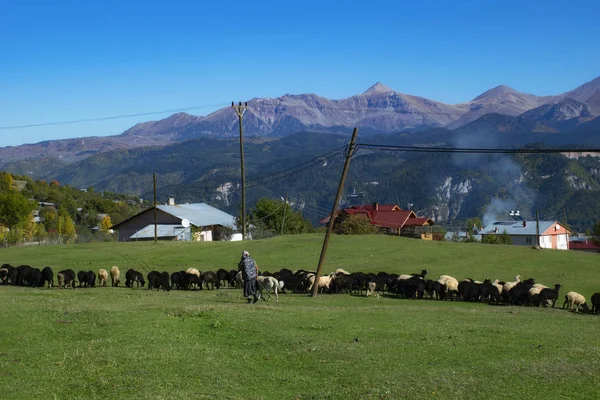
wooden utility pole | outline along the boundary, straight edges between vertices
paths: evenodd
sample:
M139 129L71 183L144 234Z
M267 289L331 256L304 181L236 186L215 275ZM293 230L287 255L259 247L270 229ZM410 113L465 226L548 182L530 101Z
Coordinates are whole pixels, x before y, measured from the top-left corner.
M242 118L247 108L247 101L243 106L241 102L236 106L232 101L232 107L236 112L238 116L239 120L240 149L241 175L242 197L242 240L246 240L246 211L245 188L244 156L243 139L243 131Z
M537 247L541 247L540 241L539 224L539 214L537 208L536 210L536 241L537 241L536 245Z
M153 185L154 191L153 189L154 195L154 202L153 200L154 208L154 243L158 242L157 241L157 199L156 178L156 173L153 173Z
M355 127L350 141L346 151L346 158L336 195L333 205L323 245L319 260L314 283L311 295L313 297L317 296L318 292L318 283L322 273L322 269L330 237L337 214L337 208L343 189L344 184L351 159L355 151L355 142L358 132L358 128Z
M564 223L565 229L568 229L567 224L567 218L566 211L566 207L563 207L563 211Z
M281 233L281 236L284 232L284 228L287 205L288 197L288 192L286 191L285 199L284 201L283 208L284 206L283 215L281 229L280 235Z

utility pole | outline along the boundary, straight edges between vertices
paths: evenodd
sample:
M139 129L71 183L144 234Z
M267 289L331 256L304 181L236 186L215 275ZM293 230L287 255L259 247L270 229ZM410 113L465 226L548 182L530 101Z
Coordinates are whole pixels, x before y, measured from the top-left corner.
M540 242L539 223L539 214L537 208L536 210L536 240L537 242L536 247L540 247L541 248Z
M567 218L566 211L566 207L563 207L563 211L564 223L565 229L568 229L567 224Z
M232 101L232 107L236 112L238 116L239 120L240 149L241 173L242 199L242 240L246 240L246 211L245 188L244 156L243 139L243 133L242 118L247 108L247 101L243 106L241 102L236 106Z
M153 205L154 203L154 243L158 242L157 241L157 199L156 178L156 173L153 173L154 200Z
M285 218L286 214L287 205L288 197L288 193L286 190L286 193L283 206L284 207L283 212L283 216L282 221L281 230L280 234L282 235L284 231Z
M355 127L350 141L346 151L346 158L339 184L327 227L327 229L319 260L316 274L311 296L314 297L318 295L318 283L322 273L322 269L330 237L336 217L338 203L340 199L342 192L348 169L349 169L350 161L356 150L355 146L355 142L358 132L358 128Z

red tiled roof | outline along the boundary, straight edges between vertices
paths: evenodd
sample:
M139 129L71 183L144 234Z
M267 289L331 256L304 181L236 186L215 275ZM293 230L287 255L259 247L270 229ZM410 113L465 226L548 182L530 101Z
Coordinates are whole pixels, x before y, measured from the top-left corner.
M369 218L371 224L384 228L391 228L395 229L407 226L422 226L428 224L433 225L434 223L431 219L424 217L419 218L412 210L403 210L395 204L381 204L377 205L377 211L372 203L368 205L362 205L354 206L340 210L340 214L353 215L361 215ZM329 222L331 216L327 216L318 222L325 224Z
M425 217L419 217L415 218L408 218L404 226L419 226L432 225L436 224L429 218Z

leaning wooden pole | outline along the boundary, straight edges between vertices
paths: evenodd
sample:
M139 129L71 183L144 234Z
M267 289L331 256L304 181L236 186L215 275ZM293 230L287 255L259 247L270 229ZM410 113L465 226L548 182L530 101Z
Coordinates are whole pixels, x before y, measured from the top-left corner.
M317 268L315 279L315 283L313 286L311 296L314 297L318 295L318 283L322 273L322 269L334 223L337 215L337 207L340 200L351 159L355 151L355 142L358 132L358 128L354 128L351 139L346 151L346 158L336 195L333 205L322 248Z

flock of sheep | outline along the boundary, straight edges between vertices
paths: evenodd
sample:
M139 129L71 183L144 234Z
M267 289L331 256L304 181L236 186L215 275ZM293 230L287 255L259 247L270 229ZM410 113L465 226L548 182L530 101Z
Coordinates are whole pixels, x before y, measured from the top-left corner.
M378 296L386 293L403 298L426 298L444 300L454 300L501 303L515 305L542 307L555 306L562 285L558 284L551 288L535 282L534 279L522 280L518 274L513 281L505 282L494 280L477 281L470 279L459 280L448 275L441 275L437 280L425 279L428 270L408 275L391 274L384 272L366 274L361 272L349 273L342 269L338 269L330 274L321 276L317 284L320 293L343 293L373 295ZM242 287L241 272L236 270L200 271L194 267L173 273L154 271L147 273L148 289L168 290L175 289L187 290L194 289L218 289L222 286L231 287ZM278 302L278 292L309 293L315 284L316 276L314 271L282 269L276 273L263 272L259 274L258 281L263 299L268 299L272 290ZM121 281L121 272L116 265L109 270L99 268L97 276L93 271L80 271L76 274L72 269L57 271L58 288L95 287L97 278L99 287L106 287L110 274L111 286L117 287ZM4 263L0 269L0 281L4 284L22 286L41 287L54 285L54 271L49 267L45 267L41 270L27 265L16 267ZM565 295L563 307L578 312L600 314L600 293L594 293L591 298L591 310L587 304L585 297L575 292L570 292ZM125 287L145 287L146 281L142 273L129 268L125 274Z

